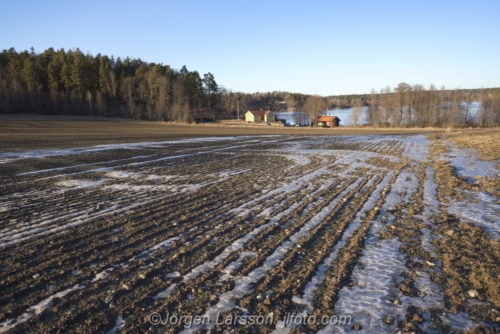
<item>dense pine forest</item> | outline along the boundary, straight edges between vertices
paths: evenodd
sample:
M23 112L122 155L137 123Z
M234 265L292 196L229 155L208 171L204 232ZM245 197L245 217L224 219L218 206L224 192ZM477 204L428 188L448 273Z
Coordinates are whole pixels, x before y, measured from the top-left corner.
M201 75L196 71L189 71L185 66L178 70L167 65L150 63L137 59L124 58L102 55L85 54L78 49L66 51L62 49L56 51L52 47L37 55L34 50L19 52L12 48L0 53L0 113L32 113L58 115L78 115L120 117L147 120L182 121L193 121L198 118L212 119L236 115L238 108L243 112L250 109L267 108L274 110L285 110L284 98L300 102L305 100L306 95L277 92L246 94L228 90L218 85L213 74L209 73Z
M241 117L246 110L270 109L274 111L301 110L313 120L324 110L338 108L353 108L354 125L361 111L366 112L369 124L379 126L415 127L454 126L498 126L500 122L500 89L461 89L449 90L431 85L428 89L421 85L400 84L394 88L387 87L378 92L373 91L369 94L330 96L326 98L287 92L248 93L234 92L217 83L213 74L209 72L202 75L197 71L190 71L184 66L180 69L174 69L167 65L151 63L136 59L86 54L77 49L67 51L50 48L39 54L35 50L19 52L12 48L0 52L0 113L32 113L52 115L77 115L130 118L135 119L192 122L198 120L211 120L236 117L238 108Z

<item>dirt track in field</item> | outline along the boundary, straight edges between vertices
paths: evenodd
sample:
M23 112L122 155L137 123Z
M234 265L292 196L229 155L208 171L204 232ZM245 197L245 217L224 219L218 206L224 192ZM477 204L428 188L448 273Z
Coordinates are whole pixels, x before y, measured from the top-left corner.
M500 295L495 288L500 272L500 257L497 203L487 196L488 176L475 181L456 175L457 169L442 159L448 151L439 136L414 135L366 136L255 135L215 138L215 133L194 140L174 135L150 142L93 147L82 145L77 149L0 153L0 332L79 333L105 333L113 329L125 333L211 331L218 334L231 329L238 333L325 333L355 330L360 333L462 331L479 325L494 330L500 325ZM152 325L150 316L156 312L165 319L166 314L209 317L211 324L185 329L184 323ZM217 316L227 319L246 315L272 317L272 324L215 324ZM287 315L306 312L317 319L315 323L286 323ZM323 324L320 318L349 317L349 324ZM158 125L158 129L184 129L192 127ZM483 210L483 216L470 216L476 210ZM144 126L139 123L122 125L126 127Z

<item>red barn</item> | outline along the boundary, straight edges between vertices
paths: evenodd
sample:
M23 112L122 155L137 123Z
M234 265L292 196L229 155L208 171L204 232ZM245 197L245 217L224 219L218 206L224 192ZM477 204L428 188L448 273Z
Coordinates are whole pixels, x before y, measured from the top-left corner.
M339 126L340 120L338 117L334 116L322 116L318 118L317 125L319 127L335 127Z

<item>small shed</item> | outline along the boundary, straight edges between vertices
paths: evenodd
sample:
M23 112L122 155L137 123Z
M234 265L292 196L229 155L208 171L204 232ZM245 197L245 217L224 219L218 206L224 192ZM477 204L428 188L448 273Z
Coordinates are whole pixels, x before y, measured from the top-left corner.
M319 116L317 123L318 127L335 127L339 126L340 120L337 116L321 116L320 118Z
M273 122L275 121L275 117L273 112L269 110L262 110L262 109L258 111L247 111L245 114L245 118L246 122L258 123L259 122Z

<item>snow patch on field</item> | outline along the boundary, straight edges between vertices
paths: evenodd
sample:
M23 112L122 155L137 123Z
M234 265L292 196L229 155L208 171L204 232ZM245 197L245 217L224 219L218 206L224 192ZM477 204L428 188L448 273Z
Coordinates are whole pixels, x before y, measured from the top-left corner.
M114 269L115 268L109 268L96 274L92 281L93 282L100 280L105 279L109 276Z
M155 254L162 250L165 250L171 247L173 243L181 238L177 236L175 237L169 238L158 243L143 251L137 255L131 257L128 261L129 262L137 260L141 260L144 261L150 258ZM94 278L92 282L98 281L107 278L115 268L122 269L126 268L129 266L124 262L111 267L106 269L98 273Z
M382 320L389 315L401 318L404 314L401 309L392 304L393 296L401 294L399 290L394 286L394 282L398 280L398 275L405 270L405 257L398 251L402 244L397 238L380 241L374 238L384 226L376 221L372 226L370 238L360 260L363 269L358 266L353 270L352 279L356 286L351 287L344 287L339 293L339 298L335 306L335 314L348 315L363 327L360 333L391 333L397 331L397 327L386 325ZM332 333L343 328L329 325L318 333Z
M455 314L451 313L448 313L446 317L442 317L443 323L444 325L448 325L456 331L463 332L467 330L472 328L478 324L468 318L466 314L462 312L462 313Z
M121 191L133 192L156 191L168 191L176 188L171 186L157 185L134 185L126 183L121 183L123 184L116 184L104 186L102 189L104 190Z
M432 282L428 273L423 271L416 271L415 283L415 287L421 292L421 298L401 297L401 301L404 303L422 308L423 309L440 308L444 308L444 295L439 287L436 283Z
M244 258L257 256L257 253L248 251L246 252L242 252L238 254L238 258L237 261L234 261L229 264L221 271L222 275L220 279L220 281L225 281L234 278L231 274L232 274L232 272L240 267L241 267L242 261Z
M121 329L125 326L126 322L127 321L120 317L119 316L116 320L115 325L112 329L107 332L106 334L115 334L116 332L117 331Z
M171 247L175 241L179 240L181 238L178 236L176 236L160 242L154 245L147 250L141 252L137 257L143 260L149 258L153 255L157 253L158 251L167 249ZM134 259L135 257L131 258Z
M156 175L152 174L145 177L146 180L160 180L167 181L171 179L177 179L181 178L180 176L172 175Z
M439 287L432 281L426 272L417 272L416 287L420 292L420 297L411 297L403 296L400 290L395 286L395 282L402 280L401 273L408 270L405 264L406 257L398 250L403 244L398 238L384 239L379 237L380 232L385 228L385 224L380 221L383 216L387 219L387 224L391 224L396 218L387 211L394 210L399 203L408 201L416 190L418 185L414 173L400 172L385 201L378 219L373 223L368 235L362 255L359 261L362 265L355 267L351 278L355 285L342 288L339 293L337 302L334 310L335 314L348 315L363 328L358 333L394 333L398 331L397 322L405 317L407 308L412 305L426 310L444 307L444 296ZM468 329L475 324L464 316L459 317L457 321L443 315L443 320L448 321L457 331L459 320L466 324ZM350 328L334 325L328 325L318 333L342 333L349 332ZM434 188L429 179L427 192L429 196L427 200L432 202L431 192ZM419 326L424 330L430 330L431 323L425 322ZM383 320L390 316L395 319L391 325L386 324ZM401 306L393 304L395 298L400 298ZM426 175L431 177L431 172Z
M76 285L72 287L57 293L43 300L27 309L28 310L16 319L13 319L0 323L0 333L4 333L25 322L32 318L34 316L41 314L43 311L52 307L52 301L56 298L61 298L74 291L85 288L85 286L81 285Z
M77 219L90 213L91 209L81 211L73 212L69 214L50 219L42 219L29 224L22 223L17 225L15 229L3 229L0 235L0 248L20 242L31 238L35 235L43 235L48 234L50 230L54 225L50 225L66 219Z
M495 178L500 176L500 172L496 167L497 162L487 161L480 161L476 151L471 149L462 149L453 144L448 142L448 147L449 153L446 154L443 159L448 160L455 169L457 174L467 178L469 182L474 183L476 177L488 177Z
M58 149L38 150L18 152L10 152L0 153L0 163L6 163L22 159L43 158L53 156L60 156L76 154L93 153L104 151L122 149L140 149L150 147L162 147L175 144L194 142L213 141L225 141L238 140L255 137L257 136L240 136L241 137L216 137L196 138L172 141L152 142L143 142L129 143L115 144L99 145L90 147L63 149ZM258 136L259 137L266 137L264 136Z
M11 206L4 204L2 205L0 205L0 212L7 212L11 210Z
M155 296L152 298L155 300L160 298L164 298L168 296L174 291L177 286L176 282L166 289L160 292Z
M173 272L172 272L166 275L165 277L168 278L176 278L181 276L181 274L177 271Z
M419 134L417 135L412 135L401 138L397 138L405 143L405 148L401 155L405 156L405 157L419 161L427 161L427 156L429 152L430 142L426 134Z
M90 166L117 162L120 161L125 161L129 160L147 158L151 157L151 155L145 155L143 156L137 156L124 159L120 159L105 161L92 163L77 165L55 168L48 169L29 172L18 174L19 176L26 175L38 174L43 173L62 170L71 169Z
M183 282L188 282L196 278L200 275L212 269L216 266L221 263L233 253L240 249L249 241L269 227L273 225L276 220L285 215L292 212L299 206L299 203L295 203L286 210L285 210L271 219L268 223L260 225L249 233L242 237L236 240L229 246L224 249L222 253L212 260L204 263L196 267L189 273L184 276ZM221 271L225 274L227 279L230 272L239 267L238 263L245 257L240 257L238 261L232 263ZM165 290L161 292L154 297L156 299L168 296L175 288L176 284L173 284Z
M500 240L500 218L499 214L500 210L500 203L498 199L485 192L480 192L465 190L461 190L465 197L470 199L463 201L459 201L451 198L449 204L447 212L465 221L472 223L485 229L485 231L495 238Z
M425 178L423 186L424 186L423 198L423 202L425 206L423 213L424 217L428 220L432 215L440 213L439 212L440 201L437 199L438 185L434 180L435 176L435 172L433 171L431 167L427 167L425 173ZM427 220L426 223L432 225Z
M13 230L8 232L10 236L0 239L0 248L21 242L33 238L56 233L60 233L66 229L84 224L97 218L126 212L163 199L173 196L176 192L189 193L215 183L221 182L243 171L231 173L221 173L222 179L210 182L191 184L165 186L165 189L161 186L147 185L143 186L115 185L105 189L136 191L153 190L170 190L168 194L162 196L150 197L151 199L144 201L138 201L126 206L115 205L107 208L95 211L91 209L84 210L83 212L73 213L59 217L42 221L36 224L30 225L28 231L23 231L28 227L17 230ZM60 225L50 225L66 218L71 218L67 223ZM81 183L69 183L72 185ZM47 225L42 228L43 225Z
M137 177L141 174L137 173L135 173L123 171L113 171L106 173L106 176L110 178L119 178L117 179L128 178Z
M437 183L434 181L435 173L432 168L428 166L425 172L425 178L423 184L423 197L424 209L421 215L415 215L416 218L421 218L423 222L431 227L436 226L430 221L432 216L440 214L440 203L438 199L437 200L438 187ZM423 249L431 254L431 256L437 256L434 252L435 248L431 243L432 237L430 228L421 228L422 237L421 235L422 245Z
M299 178L293 182L284 184L277 187L264 194L233 209L229 212L243 216L247 216L254 210L255 204L263 200L277 196L284 193L290 193L294 191L298 190L305 185L309 185L310 181L319 176L326 174L330 174L328 168L329 166L318 168L318 169Z
M290 160L294 162L294 165L289 168L293 168L297 166L303 166L308 164L311 163L311 159L305 155L291 154L282 155Z
M336 259L340 250L344 247L350 237L352 237L359 228L366 217L366 213L374 208L376 202L380 199L381 193L390 183L390 181L394 172L390 171L378 185L365 203L360 211L356 215L352 223L348 226L341 239L332 249L330 254L319 267L316 274L306 286L304 292L301 302L306 306L306 310L311 314L313 310L313 306L314 294L320 284L324 281L326 272Z
M71 190L77 190L96 187L101 187L104 182L104 180L68 180L66 181L61 181L56 183L56 187L57 186L65 188L71 188Z
M403 317L402 310L391 303L393 296L401 294L399 290L394 286L394 282L398 280L399 274L405 270L405 257L398 251L402 244L398 238L390 239L380 239L379 235L385 225L376 220L371 226L360 261L362 267L356 266L351 277L355 285L351 287L347 286L339 291L338 300L335 306L335 314L348 315L363 327L361 333L388 333L396 331L396 327L384 324L383 319L389 315ZM412 181L415 177L413 173L401 172L398 176L384 202L379 218L388 210L392 209L406 198L410 197L418 185L418 181ZM328 325L319 333L344 332L343 327ZM411 188L406 187L408 180ZM405 195L401 196L404 191Z
M218 314L229 311L236 307L234 301L243 297L244 295L252 292L252 284L258 281L266 275L266 273L279 263L285 256L291 248L310 232L313 228L322 223L335 207L340 204L343 198L351 191L355 189L365 178L359 178L349 186L318 213L302 226L299 231L292 235L289 239L285 241L268 257L264 261L262 266L253 270L246 276L241 276L235 277L235 285L233 289L222 294L219 298L219 302L215 305L208 308L204 316L212 319L206 327L213 328L215 324ZM194 333L205 326L196 325L180 333Z

